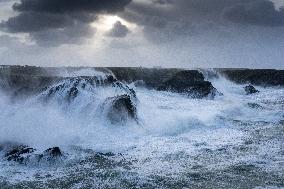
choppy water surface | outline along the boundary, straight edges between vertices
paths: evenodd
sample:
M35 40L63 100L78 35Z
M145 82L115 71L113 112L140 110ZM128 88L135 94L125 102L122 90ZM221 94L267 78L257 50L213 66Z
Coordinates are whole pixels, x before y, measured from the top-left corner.
M19 142L40 149L44 149L54 146L58 146L64 151L65 159L55 164L33 164L21 165L17 163L0 160L0 188L167 188L284 188L284 88L258 88L261 92L257 94L246 96L242 86L233 84L223 79L212 81L215 87L225 95L212 100L201 99L191 99L177 94L139 88L135 88L139 102L137 104L139 123L130 122L125 125L110 125L102 116L99 106L86 109L84 105L95 99L99 101L101 97L116 94L114 90L107 88L102 88L95 93L81 95L75 103L67 107L51 103L46 105L38 104L36 100L30 99L24 102L11 102L2 94L0 108L0 139Z

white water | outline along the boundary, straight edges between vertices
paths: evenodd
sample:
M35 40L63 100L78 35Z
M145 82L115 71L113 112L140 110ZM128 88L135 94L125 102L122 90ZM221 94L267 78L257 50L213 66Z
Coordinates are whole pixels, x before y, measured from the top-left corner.
M194 164L205 166L209 170L230 166L242 162L268 161L266 165L261 168L272 171L279 170L278 163L284 160L279 154L281 140L272 140L267 143L261 142L262 147L255 147L257 151L244 155L237 151L231 157L219 156L208 159L202 156L202 150L217 150L224 147L236 148L252 137L246 130L243 123L250 123L248 130L253 130L253 125L263 124L262 128L271 129L283 119L284 103L284 89L266 88L257 88L262 92L249 96L245 95L242 86L234 84L222 78L211 81L215 87L224 94L214 100L192 99L177 94L139 88L135 89L139 101L137 105L139 124L131 122L125 125L110 125L100 113L100 104L108 97L121 93L114 88L109 87L105 88L101 87L80 94L73 103L68 106L52 102L47 104L39 103L38 98L27 99L26 101L11 102L8 97L3 94L0 95L0 143L7 141L18 142L43 150L54 146L58 146L68 153L70 162L83 157L75 150L71 150L75 147L82 149L91 149L97 152L104 152L123 153L126 159L135 159L137 163L133 164L133 170L138 174L142 184L147 181L147 177L152 174L174 177L184 173ZM19 174L11 174L14 168L3 164L4 169L0 172L0 177L8 178L13 182L28 180L34 180L38 169L20 168ZM246 103L257 103L264 109L252 109ZM52 170L53 177L58 177L67 173ZM190 157L201 153L201 158L195 161ZM266 158L261 159L261 154L267 154ZM277 160L269 161L272 156Z

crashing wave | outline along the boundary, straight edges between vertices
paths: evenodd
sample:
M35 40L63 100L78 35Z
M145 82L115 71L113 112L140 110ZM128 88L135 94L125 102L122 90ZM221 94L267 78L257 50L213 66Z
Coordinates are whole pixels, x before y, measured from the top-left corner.
M97 114L102 113L104 117L108 119L112 124L120 123L124 123L129 120L133 120L137 121L137 115L136 106L138 101L134 90L123 83L119 81L112 75L105 75L103 78L100 74L99 76L82 76L67 78L52 86L44 89L38 96L39 99L45 102L50 103L56 103L62 106L63 108L74 109L80 112L86 112L89 114Z

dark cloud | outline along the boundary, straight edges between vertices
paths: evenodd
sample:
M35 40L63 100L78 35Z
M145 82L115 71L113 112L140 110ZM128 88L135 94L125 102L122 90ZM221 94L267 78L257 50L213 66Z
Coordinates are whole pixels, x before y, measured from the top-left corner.
M154 5L155 4L159 4L164 5L172 3L172 0L153 0Z
M6 22L2 23L2 27L3 26L10 32L35 32L48 29L70 27L73 25L75 20L71 17L67 15L62 15L46 13L32 12L24 12L19 14L19 15L8 19Z
M184 39L191 38L202 35L207 36L213 36L220 41L224 38L231 38L235 35L245 35L253 30L256 33L262 33L264 27L269 28L281 28L284 24L284 11L275 9L274 4L268 0L132 0L29 0L22 0L18 3L14 4L13 9L19 13L19 14L2 23L0 27L7 32L20 32L29 33L32 39L36 40L41 45L47 46L49 45L54 46L62 44L81 43L94 34L93 29L88 25L96 19L98 14L108 13L109 14L118 14L126 20L135 23L143 28L144 35L148 40L156 42L166 42L178 39ZM129 29L118 21L107 35L114 37L125 37L129 33ZM249 27L260 27L252 29ZM246 30L242 28L250 28Z
M109 14L118 12L123 10L124 8L131 0L54 0L21 0L20 3L15 3L12 8L20 13L18 15L10 18L6 21L1 23L0 27L7 32L11 32L16 33L21 32L30 34L31 38L36 40L40 45L50 45L54 46L66 43L77 43L82 41L86 38L92 36L92 28L88 25L96 19L98 14L105 13Z
M19 11L29 11L44 12L55 13L86 12L101 12L112 13L120 11L122 11L127 4L132 0L21 0L21 2L19 3L14 4L13 9Z
M34 34L30 36L40 45L43 46L58 46L58 44L80 44L86 41L86 40L94 35L94 28L86 24L78 23L71 27L67 27L60 29L48 29L33 33Z
M113 27L109 33L106 35L113 37L121 38L126 36L130 31L127 27L128 26L124 25L119 21L117 21L113 26Z
M263 0L263 1L258 0L258 1L251 2L246 4L238 4L227 9L225 12L224 17L233 22L240 23L244 23L263 26L283 26L284 24L284 10L280 9L279 11L275 9L274 5L272 2Z
M284 26L284 15L282 9L277 10L272 2L267 0L153 0L146 3L139 1L133 1L122 14L125 19L143 26L145 35L150 41L169 41L179 37L184 38L188 36L207 34L209 32L219 33L219 35L223 35L229 30L234 29L235 33L237 33L236 27L242 28L241 27L253 26L265 27Z

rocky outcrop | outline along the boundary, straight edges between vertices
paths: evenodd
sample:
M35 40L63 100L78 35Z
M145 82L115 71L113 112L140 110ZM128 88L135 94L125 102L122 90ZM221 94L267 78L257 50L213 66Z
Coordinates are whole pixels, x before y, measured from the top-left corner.
M143 81L143 86L147 88L153 89L156 88L162 83L166 81L177 73L181 71L183 71L183 69L178 69L172 68L166 69L168 68L153 68L133 67L108 67L107 69L111 70L111 72L115 75L118 80L123 82L130 83L140 81L140 85Z
M107 108L106 113L106 115L108 119L112 124L123 123L124 123L130 119L131 120L138 121L137 115L137 111L135 102L133 102L137 99L133 99L130 95L124 94L126 95L115 96L117 97L111 97L106 100L103 106Z
M157 89L161 91L168 91L180 93L185 94L193 98L206 98L204 97L212 98L216 95L219 94L218 92L209 81L205 81L204 77L200 72L192 70L187 70L189 71L183 71L179 72L176 74L171 78L165 82L160 85Z
M246 93L246 95L255 94L255 93L259 93L260 92L256 89L255 88L254 86L250 85L246 86L245 85L244 89Z
M67 78L60 74L67 71L69 73L85 69L89 69L98 71L104 73L108 73L112 72L115 77L118 81L128 83L139 81L143 82L143 86L152 89L157 89L161 84L166 82L179 72L186 70L182 69L166 69L162 68L124 67L95 68L81 67L50 68L44 68L28 66L4 66L0 68L0 88L4 89L4 91L10 90L18 96L25 94L29 95L38 93L39 90L45 87L48 87L56 83L66 80ZM211 71L201 70L207 78L216 77L216 75L220 75L238 84L245 84L249 83L258 86L284 86L284 70L260 69L212 69ZM192 73L196 72L194 69ZM211 75L211 74L216 72L215 74Z
M4 151L4 158L8 161L12 161L17 162L21 164L27 164L31 162L54 162L61 159L64 156L59 147L56 147L50 148L41 153L40 153L35 149L28 146L22 145L11 144L7 144L5 145L1 145L0 151Z
M61 159L63 156L63 154L60 148L58 147L52 147L54 148L50 148L46 150L41 154L37 155L37 157L36 157L38 162L42 161L47 162L54 162L58 160L62 160Z
M19 145L21 146L15 146L11 148L11 149L6 152L5 157L8 161L15 161L20 163L24 163L28 161L31 155L31 154L36 150L27 146Z
M112 75L106 75L103 77L96 77L98 76L90 77L80 77L68 78L63 81L48 88L43 90L39 98L44 101L48 102L52 100L52 102L57 102L65 108L67 106L73 106L72 108L77 108L80 103L81 110L87 112L86 114L99 114L100 111L105 112L104 116L113 124L126 122L128 120L133 120L137 121L137 114L136 107L137 99L135 91L126 84L119 81ZM106 89L109 93L106 95L103 94ZM99 109L96 108L99 106Z
M263 69L216 69L221 75L234 82L240 84L245 84L249 83L253 85L260 86L268 87L271 86L284 86L284 70Z
M50 87L45 88L41 91L45 91L42 94L47 100L53 97L61 98L61 100L66 100L67 102L71 102L78 97L79 94L84 91L88 91L91 92L97 90L98 87L111 87L116 88L122 91L123 93L128 94L132 96L136 96L135 91L119 81L112 75L107 75L104 77L99 77L95 76L91 77L87 76L83 76L71 78L67 78L57 84L54 85Z

